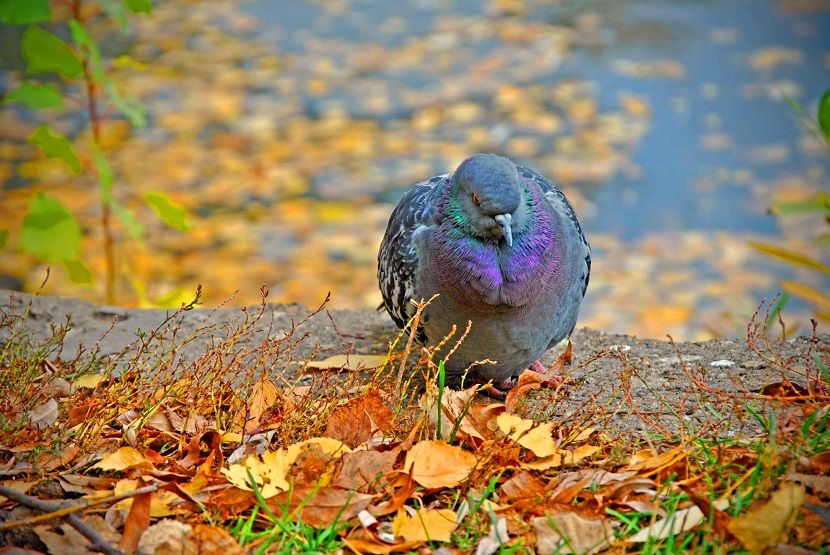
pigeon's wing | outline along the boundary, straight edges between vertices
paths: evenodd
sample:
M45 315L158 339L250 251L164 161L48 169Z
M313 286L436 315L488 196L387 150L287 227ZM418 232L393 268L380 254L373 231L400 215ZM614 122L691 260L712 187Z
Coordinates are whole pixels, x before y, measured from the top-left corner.
M585 237L573 207L563 193L547 178L531 169L521 166L517 166L519 173L524 177L531 180L539 186L555 210L565 215L572 224L577 236L583 247L585 264L580 278L583 284L582 295L585 296L590 278L591 262L591 249L589 244Z
M418 262L418 255L412 241L413 235L419 227L434 225L434 210L440 194L439 184L445 184L449 176L445 174L417 183L403 197L391 215L378 255L378 278L385 308L399 328L404 328L408 320L414 315L415 307L411 301L414 297L414 278Z

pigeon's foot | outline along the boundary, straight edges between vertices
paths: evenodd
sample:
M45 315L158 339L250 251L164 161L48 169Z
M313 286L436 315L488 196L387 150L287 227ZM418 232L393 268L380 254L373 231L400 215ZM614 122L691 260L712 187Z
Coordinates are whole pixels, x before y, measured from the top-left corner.
M504 381L495 382L480 380L477 383L484 386L482 390L487 396L495 400L504 401L507 395L508 391L518 384L518 379L516 376L512 376Z

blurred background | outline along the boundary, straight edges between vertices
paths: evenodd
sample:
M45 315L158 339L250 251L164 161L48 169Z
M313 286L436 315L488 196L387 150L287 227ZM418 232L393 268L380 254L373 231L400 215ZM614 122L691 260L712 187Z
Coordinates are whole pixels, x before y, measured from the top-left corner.
M129 306L176 305L202 284L204 305L258 303L262 284L270 288L269 300L317 306L331 290L331 308L374 308L381 302L375 275L377 249L391 211L408 186L433 174L450 172L472 152L497 152L553 178L574 203L595 254L591 281L580 324L612 332L690 340L741 335L760 301L774 297L785 279L824 292L830 288L826 273L769 256L751 246L751 240L778 245L827 261L827 245L813 241L824 225L821 214L770 215L769 206L809 199L830 188L830 152L814 122L818 101L830 84L830 2L817 0L484 0L170 1L155 1L151 15L131 15L126 28L94 2L84 3L86 26L100 46L110 81L143 104L147 120L140 128L103 101L98 143L113 172L112 194L142 228L142 240L131 240L131 219L115 220L116 303ZM33 129L44 121L73 141L85 168L93 163L81 85L55 79L67 101L63 109L34 110L21 103L0 104L0 226L9 236L0 256L0 287L37 291L49 264L19 247L22 222L36 192L45 190L75 216L82 230L81 255L92 276L92 284L75 283L70 272L55 263L43 291L102 301L104 261L99 224L101 200L94 176L72 174L60 158L47 158L29 141ZM4 96L24 80L20 26L4 25L0 44ZM155 191L187 211L186 231L166 227L146 200ZM786 320L805 333L815 306L794 295L783 310ZM66 8L54 3L49 31L66 38Z

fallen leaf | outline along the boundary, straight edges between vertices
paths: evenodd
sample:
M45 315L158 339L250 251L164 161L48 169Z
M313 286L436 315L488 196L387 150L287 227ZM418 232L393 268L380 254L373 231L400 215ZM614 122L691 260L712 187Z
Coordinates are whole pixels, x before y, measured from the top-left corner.
M276 386L270 380L262 379L253 386L247 405L247 420L245 426L245 432L251 432L258 426L260 418L266 410L272 406L279 396L279 392Z
M79 376L72 381L72 389L75 390L85 388L93 389L99 385L106 377L97 373L87 373Z
M133 497L130 509L125 521L123 533L117 547L127 554L133 553L138 545L141 536L149 525L150 519L150 509L153 494L149 492Z
M375 436L377 432L388 430L393 417L392 411L384 404L376 387L373 387L363 395L352 399L343 404L333 408L329 416L327 427L323 435L330 438L338 439L351 447L355 447L360 444Z
M572 512L552 514L540 517L534 517L531 522L536 534L536 554L543 555L556 553L561 554L569 554L573 553L584 554L594 553L608 547L613 538L613 533L609 520L602 518L589 518Z
M429 488L454 487L465 480L478 461L476 457L460 448L437 440L420 441L408 451L404 465L404 472L412 472L413 479L420 485Z
M805 499L805 491L803 485L785 482L779 487L761 507L752 508L746 513L732 519L728 527L729 531L740 540L745 548L754 553L759 553L768 547L778 543L786 543L788 535L795 521L798 511Z
M82 553L89 553L90 541L83 536L67 523L57 523L53 525L36 526L33 528L38 537L46 546L51 555L76 555ZM85 523L102 537L113 545L117 544L119 537L118 532L101 517L97 515L93 515L82 518Z
M393 469L400 449L382 452L376 451L358 451L344 454L333 478L332 485L340 488L361 491L370 486L380 486L382 477Z
M820 476L809 474L791 473L786 476L785 479L791 482L801 483L812 491L816 495L822 497L830 496L830 476Z
M497 418L499 429L508 437L531 451L538 457L549 457L557 451L556 443L552 437L552 429L554 424L551 422L535 424L532 420L524 419L509 413L502 413Z
M58 403L54 398L50 398L49 400L37 406L28 413L29 427L35 429L42 430L51 426L57 421L58 415Z
M122 471L127 469L134 468L141 470L154 470L153 466L142 453L132 447L125 446L112 453L105 454L103 459L91 467L103 470L107 470Z
M274 511L279 512L285 507L298 514L304 523L319 528L325 528L337 521L344 522L356 517L361 511L366 509L376 496L332 487L302 486L293 488L268 501Z
M455 512L449 509L420 509L412 516L407 515L405 511L400 510L392 523L393 532L408 541L435 541L448 542L451 538L451 534L457 526Z
M686 457L686 447L682 446L678 446L660 454L656 454L650 449L641 450L636 453L630 458L627 470L633 470L638 471L644 476L656 473L672 465ZM644 474L643 471L649 471Z
M661 540L688 530L692 529L707 520L707 516L703 512L697 505L692 505L686 508L678 510L666 517L653 523L649 526L638 531L637 533L625 538L625 542L636 543L642 543L654 539ZM728 501L724 500L719 500L712 504L719 510L723 510L728 507Z
M291 487L286 478L290 466L284 448L276 451L267 451L260 457L253 455L248 456L238 463L230 465L228 469L222 468L221 473L236 487L243 490L252 491L252 487L249 484L249 471L252 476L263 498L268 499Z
M305 368L314 370L343 369L349 370L368 369L378 368L384 364L387 360L387 355L352 354L348 355L334 355L319 361L310 361Z
M239 545L225 530L206 524L197 524L193 526L171 519L165 519L149 527L140 538L137 551L139 555L221 554L226 555L240 555L245 552Z
M475 555L491 555L497 552L501 546L509 541L509 537L506 518L502 517L496 519L495 523L490 525L490 529L487 535L483 536L476 547Z

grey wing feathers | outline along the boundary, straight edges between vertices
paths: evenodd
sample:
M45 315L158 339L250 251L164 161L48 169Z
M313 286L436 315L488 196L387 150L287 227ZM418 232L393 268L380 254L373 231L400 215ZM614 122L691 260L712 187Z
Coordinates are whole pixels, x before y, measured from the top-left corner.
M538 185L553 206L561 210L573 224L579 238L584 246L585 254L585 266L583 274L581 277L583 284L582 296L586 296L585 295L590 277L591 263L591 251L590 246L585 237L572 205L565 196L550 180L531 169L521 166L517 166L519 173L524 177L531 180Z
M436 201L435 194L436 185L443 182L447 175L441 175L416 184L403 197L391 215L380 249L378 259L378 277L385 308L398 326L402 329L414 312L415 308L411 301L414 295L414 277L418 262L417 253L412 243L413 232L420 226L433 224L432 216Z

